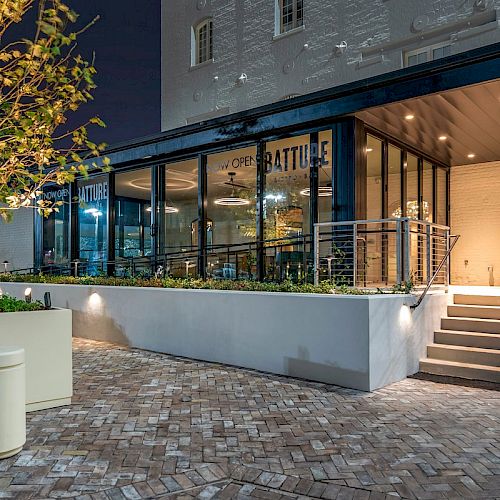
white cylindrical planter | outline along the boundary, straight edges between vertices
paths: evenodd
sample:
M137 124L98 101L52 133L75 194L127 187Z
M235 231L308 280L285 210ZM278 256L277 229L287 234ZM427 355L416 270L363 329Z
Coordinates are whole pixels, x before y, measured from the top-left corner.
M25 377L25 354L24 349L17 347L10 347L0 346L0 459L8 458L18 453L22 448L26 440L26 421L25 410L26 400Z

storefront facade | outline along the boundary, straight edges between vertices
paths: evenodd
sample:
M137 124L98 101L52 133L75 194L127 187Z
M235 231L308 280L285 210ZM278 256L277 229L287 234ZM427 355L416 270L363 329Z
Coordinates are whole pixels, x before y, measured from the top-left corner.
M65 190L50 186L43 195L49 199L65 199L64 210L45 219L35 217L35 269L45 272L56 270L81 274L105 273L120 275L161 273L179 277L312 281L313 253L312 228L316 222L365 220L406 217L446 225L450 223L450 164L428 147L412 144L365 121L359 112L374 107L498 79L498 45L491 45L467 53L283 102L185 127L107 150L114 169L109 173L96 172L87 179L79 179Z

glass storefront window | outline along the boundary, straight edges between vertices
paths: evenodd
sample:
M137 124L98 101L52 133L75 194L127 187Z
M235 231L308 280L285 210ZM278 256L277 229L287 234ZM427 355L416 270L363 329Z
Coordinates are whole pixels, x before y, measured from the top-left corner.
M397 218L405 216L405 215L402 205L402 184L401 177L402 155L402 150L390 144L388 147L388 176L387 180L388 206L388 213L389 217L397 217Z
M264 239L274 241L266 246L265 271L266 279L275 280L291 279L301 280L307 272L305 248L299 237L310 235L310 173L311 155L310 134L280 140L266 143L264 210ZM325 186L325 192L329 188Z
M433 165L427 161L423 161L422 180L422 205L423 219L433 223L434 218L433 215L434 208L433 195Z
M447 224L447 173L445 169L441 168L437 168L436 171L436 221L438 224L445 225Z
M44 189L43 196L44 200L54 204L61 202L63 203L57 206L57 211L53 211L48 217L44 217L42 221L43 228L42 231L43 236L42 251L43 255L42 262L42 266L62 266L67 265L70 261L69 241L70 197L70 192L68 186L49 186Z
M207 242L207 274L213 278L236 279L253 279L256 275L256 257L255 253L256 229L256 185L257 179L256 146L209 155L207 159L207 217L208 221ZM254 243L246 247L245 243Z
M406 216L409 218L418 220L420 217L419 188L419 159L415 156L409 153L407 154L406 169L407 194L406 207Z
M328 130L319 132L318 144L319 150L319 175L318 222L332 222L333 220L333 160L333 135L331 130Z
M383 176L382 149L382 141L368 134L367 139L367 146L366 150L367 158L366 203L366 219L379 219L383 217L383 189L382 180Z
M167 272L174 277L194 276L197 272L198 224L198 163L197 158L183 161L167 164L165 168L165 200L162 210L163 216L159 217L160 226L164 228L164 245L163 254L174 254L173 258L169 260ZM175 253L192 251L182 259L175 258Z
M117 173L115 179L115 254L117 259L123 258L148 256L152 254L151 219L151 168Z
M96 274L104 270L104 263L107 259L108 245L108 209L109 187L107 175L104 175L78 181L79 207L78 211L79 237L79 259L88 274Z

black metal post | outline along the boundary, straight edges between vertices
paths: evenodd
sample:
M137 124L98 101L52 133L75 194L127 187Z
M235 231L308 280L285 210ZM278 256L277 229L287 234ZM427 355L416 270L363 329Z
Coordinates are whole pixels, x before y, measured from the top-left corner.
M256 220L256 236L257 244L256 253L257 281L263 281L265 277L265 248L263 243L264 239L264 202L266 178L265 167L265 142L262 141L257 144L257 155L256 159L257 165L257 197Z
M207 265L207 219L206 215L207 203L206 197L207 191L207 156L202 154L198 155L198 274L202 279L206 279L207 273L206 267Z

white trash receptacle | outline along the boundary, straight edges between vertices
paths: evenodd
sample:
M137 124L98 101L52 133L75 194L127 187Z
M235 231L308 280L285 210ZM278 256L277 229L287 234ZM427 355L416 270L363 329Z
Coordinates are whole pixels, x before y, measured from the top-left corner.
M21 450L26 440L26 417L25 410L26 400L25 377L25 354L24 349L17 347L7 346L0 346L0 459L7 458L16 454Z

